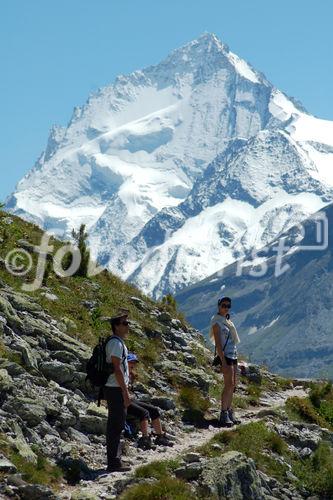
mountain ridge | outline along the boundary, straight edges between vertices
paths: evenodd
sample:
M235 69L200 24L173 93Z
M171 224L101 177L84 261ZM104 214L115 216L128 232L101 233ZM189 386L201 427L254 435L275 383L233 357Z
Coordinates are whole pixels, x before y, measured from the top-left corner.
M92 94L84 105L75 109L66 129L57 126L52 129L45 152L37 161L35 166L17 185L15 192L6 199L6 209L33 222L65 239L70 237L71 230L85 222L89 235L89 243L93 257L104 266L156 297L169 292L173 293L219 268L214 256L207 268L207 256L196 239L190 246L191 233L198 230L198 215L202 212L202 224L209 224L206 233L217 239L209 244L221 249L231 260L240 255L229 251L230 240L237 240L239 229L235 228L229 209L225 228L220 228L221 221L212 221L199 186L225 152L236 158L242 151L246 163L246 147L253 165L249 171L243 171L243 180L231 191L236 209L241 209L242 202L248 201L248 210L252 211L254 182L258 172L268 180L275 148L282 148L281 138L261 149L261 156L252 156L251 145L255 137L259 140L263 131L279 130L282 135L287 134L295 149L293 156L285 156L286 165L290 167L292 161L303 162L309 174L307 183L299 184L298 194L312 190L316 179L318 184L316 197L303 198L301 205L288 199L286 208L281 210L277 229L303 218L328 202L333 182L329 167L333 154L331 134L333 123L315 118L304 112L303 108L272 85L265 76L235 54L213 34L206 33L197 39L173 51L158 64L117 77L113 83ZM221 197L224 186L212 179L218 191L216 195ZM259 230L276 235L274 225ZM252 182L244 184L246 176L251 176ZM245 237L245 252L251 240ZM247 221L239 222L246 232ZM188 233L182 228L184 216ZM189 210L186 214L181 214L184 206ZM269 210L263 219L270 220ZM253 168L256 160L261 169ZM287 186L283 196L292 190Z

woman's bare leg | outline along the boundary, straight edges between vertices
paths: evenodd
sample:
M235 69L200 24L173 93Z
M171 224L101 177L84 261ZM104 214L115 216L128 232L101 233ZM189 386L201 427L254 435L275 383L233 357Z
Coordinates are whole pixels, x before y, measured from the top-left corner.
M227 410L231 405L232 398L233 394L234 385L233 380L233 367L232 365L230 366L225 363L227 362L223 362L221 370L224 378L224 387L221 396L221 406L222 410Z
M238 381L237 364L233 365L233 383L234 387L233 392L235 392L238 382Z

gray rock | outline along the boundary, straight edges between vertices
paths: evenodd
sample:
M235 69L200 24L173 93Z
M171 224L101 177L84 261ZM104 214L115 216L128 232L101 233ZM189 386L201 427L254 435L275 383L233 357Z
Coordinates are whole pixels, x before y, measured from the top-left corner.
M17 363L6 360L0 360L0 364L1 368L5 368L11 377L15 377L26 373L26 371L22 366Z
M23 486L27 483L22 479L21 474L15 473L16 474L11 474L7 476L6 480L7 484L13 486L18 487Z
M222 446L217 443L213 443L212 445L212 449L215 450L222 450Z
M89 491L79 490L80 491L76 491L71 494L70 500L99 500L100 497L96 495L93 491Z
M40 363L39 368L42 373L48 378L56 381L57 383L62 384L73 381L74 379L75 369L70 365L61 362L56 360L52 361Z
M147 304L141 299L138 297L132 296L130 297L129 297L133 304L135 304L136 307L143 312L149 312L149 308Z
M29 484L18 487L21 500L57 500L59 497L48 487L43 485L37 484Z
M37 457L30 447L26 440L24 436L21 428L15 420L12 425L13 434L7 436L7 440L13 445L20 455L22 457L26 460L35 464L37 463Z
M12 398L4 403L3 408L6 411L13 414L17 414L28 424L32 427L37 426L46 416L45 408L39 401L34 399L21 397Z
M46 292L41 292L41 296L42 295L47 299L51 301L55 301L59 300L58 296L52 293Z
M157 406L162 409L167 410L175 409L176 408L176 404L175 403L172 399L165 397L155 397L151 399L151 403L156 406Z
M7 473L15 473L17 469L16 470L16 466L5 457L1 457L0 455L0 472Z
M208 460L203 469L201 477L201 487L204 493L208 495L214 495L218 498L231 498L234 500L260 500L264 498L261 485L261 482L256 470L254 461L241 453L236 451L230 451L219 457Z
M78 442L89 445L90 443L88 436L87 436L73 427L69 427L67 431L71 439Z
M102 435L106 433L106 428L107 418L105 417L100 417L93 415L81 415L79 419L80 425L81 430L87 433L92 434Z
M60 351L56 351L51 353L52 358L66 364L75 364L73 365L80 363L76 356L71 352L65 351L66 350L62 350Z
M245 372L241 373L246 377L247 377L249 381L255 383L259 385L262 383L262 373L259 366L250 364L246 367Z
M65 316L61 318L62 323L65 325L66 331L69 330L73 329L76 330L77 328L77 326L75 322L71 319Z
M306 447L302 449L301 449L299 453L302 458L309 456L313 453L312 452L311 448L307 447Z
M14 383L12 377L11 377L6 369L0 369L0 391L8 392L9 391L14 387Z
M292 422L287 421L282 423L275 423L274 428L279 435L290 444L291 444L298 448L309 448L314 451L318 446L321 440L322 436L322 432L320 427L315 424L308 424L304 423Z
M11 292L7 294L7 295L13 307L18 311L27 311L32 313L35 312L40 312L42 311L42 307L31 297L30 296L23 293L15 292Z
M176 477L187 480L196 480L200 477L203 470L203 466L201 463L195 462L196 463L191 463L183 467L177 468L174 472L176 476Z
M202 458L200 454L198 453L192 452L190 452L186 454L184 458L184 461L188 463L199 462L200 462Z

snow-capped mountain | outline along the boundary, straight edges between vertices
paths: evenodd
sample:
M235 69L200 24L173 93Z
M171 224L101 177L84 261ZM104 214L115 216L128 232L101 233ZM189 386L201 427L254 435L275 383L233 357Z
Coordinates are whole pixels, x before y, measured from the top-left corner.
M86 223L93 257L101 264L155 297L167 292L174 292L209 275L239 257L250 248L266 244L280 232L331 201L333 192L333 122L317 119L306 113L302 106L275 88L265 77L236 55L214 35L208 33L174 51L161 63L119 78L112 84L91 95L84 107L76 108L67 128L53 127L46 149L30 172L18 183L15 191L6 201L6 208L68 239L71 229Z
M241 339L239 346L240 352L249 356L250 360L264 364L274 371L290 377L323 377L333 379L333 251L333 202L307 219L283 232L254 257L249 255L204 279L184 289L175 296L182 311L190 322L207 336L211 317L217 310L217 300L222 294L232 297L231 318L235 323ZM284 241L284 250L279 261L277 247L280 241Z

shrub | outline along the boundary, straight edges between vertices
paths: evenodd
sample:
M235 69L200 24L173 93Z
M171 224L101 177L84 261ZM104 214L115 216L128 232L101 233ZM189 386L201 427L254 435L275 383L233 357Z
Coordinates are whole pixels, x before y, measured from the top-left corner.
M294 461L293 466L293 472L304 486L312 493L310 494L318 495L319 498L328 500L333 498L333 455L332 448L326 443L322 441L312 456L302 460Z
M287 399L286 404L286 409L297 415L299 417L307 422L311 423L315 423L323 427L327 426L327 423L323 417L318 413L309 399L307 398L292 397Z
M202 422L205 413L208 409L210 404L209 400L203 396L200 390L195 387L185 386L180 388L178 398L179 402L185 410L183 416L185 420L194 424Z

